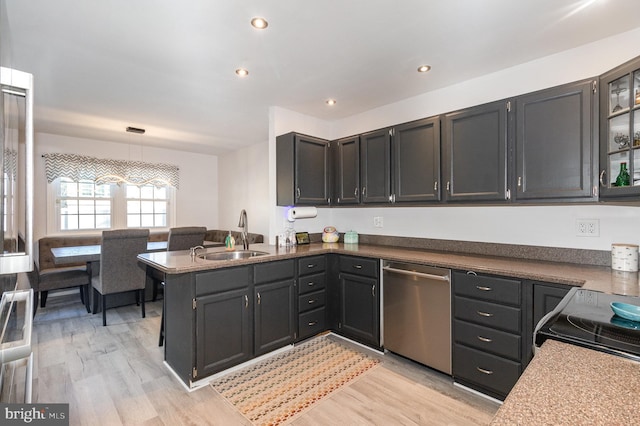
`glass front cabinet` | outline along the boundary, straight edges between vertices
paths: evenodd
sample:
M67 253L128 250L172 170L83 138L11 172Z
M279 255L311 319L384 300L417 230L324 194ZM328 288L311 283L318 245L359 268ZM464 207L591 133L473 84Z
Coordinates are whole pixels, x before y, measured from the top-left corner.
M640 58L636 58L605 74L600 77L600 112L601 116L600 141L600 184L602 197L636 196L640 194Z

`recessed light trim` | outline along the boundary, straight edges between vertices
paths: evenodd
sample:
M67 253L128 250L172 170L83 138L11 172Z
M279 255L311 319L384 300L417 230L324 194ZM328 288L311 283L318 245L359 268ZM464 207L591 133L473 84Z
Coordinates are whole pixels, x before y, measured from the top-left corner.
M431 70L431 66L429 65L422 65L417 68L417 71L421 73L425 73Z
M240 77L244 77L248 75L249 73L250 72L246 69L242 68L239 68L235 70L235 73Z
M262 29L266 29L268 27L268 23L265 18L259 17L255 17L251 19L251 24L254 28L262 30Z
M330 106L333 106L338 102L334 99L328 99L327 101L326 99L326 104Z

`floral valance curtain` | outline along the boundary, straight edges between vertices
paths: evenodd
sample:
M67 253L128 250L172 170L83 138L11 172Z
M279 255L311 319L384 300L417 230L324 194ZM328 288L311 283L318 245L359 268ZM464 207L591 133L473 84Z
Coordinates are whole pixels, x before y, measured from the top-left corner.
M179 168L173 165L160 163L149 163L137 161L130 161L106 159L70 154L44 153L46 178L49 183L60 177L66 177L76 180L86 179L106 183L115 183L124 182L136 185L152 184L156 186L166 186L179 187Z

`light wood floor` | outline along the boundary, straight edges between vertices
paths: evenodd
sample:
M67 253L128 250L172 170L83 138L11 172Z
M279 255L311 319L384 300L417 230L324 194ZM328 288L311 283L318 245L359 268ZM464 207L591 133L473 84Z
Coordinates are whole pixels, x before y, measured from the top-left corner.
M180 385L163 364L163 350L157 346L161 306L161 302L147 303L147 318L141 319L139 307L131 306L108 310L108 327L102 327L100 315L87 314L76 295L50 296L46 308L39 308L34 323L34 371L33 402L44 403L66 402L70 404L70 425L249 425L248 421L209 386L190 393ZM382 364L293 420L294 425L448 425L487 424L497 409L497 404L453 386L449 377L393 355L384 355Z

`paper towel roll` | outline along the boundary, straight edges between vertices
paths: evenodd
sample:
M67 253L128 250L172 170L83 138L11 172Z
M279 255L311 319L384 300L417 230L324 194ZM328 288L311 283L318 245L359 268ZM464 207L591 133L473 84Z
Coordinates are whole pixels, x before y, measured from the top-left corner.
M312 218L317 216L317 207L291 207L287 213L287 217L288 221L292 222L297 219L308 218Z

